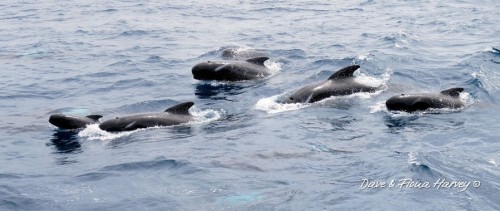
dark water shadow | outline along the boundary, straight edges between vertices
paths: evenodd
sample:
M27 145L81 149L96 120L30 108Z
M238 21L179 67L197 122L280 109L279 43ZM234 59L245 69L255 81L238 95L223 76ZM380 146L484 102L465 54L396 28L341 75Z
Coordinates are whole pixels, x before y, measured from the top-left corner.
M78 136L77 138L78 131L72 130L57 130L53 135L53 136L50 141L50 145L54 146L56 150L56 153L66 154L71 153L78 153L82 152L80 143L78 140Z
M228 99L227 100L227 96L232 96L242 94L245 87L241 85L237 84L218 84L200 83L195 86L195 94L198 98L203 99L221 100L225 100L232 101Z
M386 125L393 133L397 133L397 131L404 128L412 122L418 119L420 117L417 115L413 115L395 116L390 114L386 114L384 117L384 121Z

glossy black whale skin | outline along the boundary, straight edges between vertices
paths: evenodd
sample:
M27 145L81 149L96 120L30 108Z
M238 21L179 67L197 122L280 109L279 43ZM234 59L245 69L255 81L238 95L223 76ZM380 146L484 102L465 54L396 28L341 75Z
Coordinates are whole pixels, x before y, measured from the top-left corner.
M100 118L103 116L99 115L91 115L83 117L77 116L68 115L60 114L54 114L49 117L49 122L53 125L62 129L76 129L83 128L90 124L98 123Z
M357 65L353 65L341 69L337 71L333 74L325 81L314 83L306 86L298 90L291 94L288 98L283 101L283 103L313 103L332 96L350 95L351 94L361 92L375 92L379 87L373 87L357 82L352 74L361 66Z
M444 90L439 93L427 93L405 94L397 95L392 97L386 101L386 106L388 110L397 111L413 112L418 111L424 111L433 108L437 109L444 108L449 108L454 109L464 107L464 104L458 95L465 90L462 88L452 88L450 89Z
M199 80L207 80L230 81L238 81L258 79L263 78L270 75L270 71L263 63L270 58L266 57L257 57L242 61L235 60L213 61L209 61L200 63L194 66L192 69L193 78Z
M152 127L157 126L168 126L175 125L188 122L195 118L187 111L195 104L192 102L186 102L174 106L167 109L163 112L159 113L147 113L121 117L104 121L99 125L100 129L110 132L130 131L142 128Z

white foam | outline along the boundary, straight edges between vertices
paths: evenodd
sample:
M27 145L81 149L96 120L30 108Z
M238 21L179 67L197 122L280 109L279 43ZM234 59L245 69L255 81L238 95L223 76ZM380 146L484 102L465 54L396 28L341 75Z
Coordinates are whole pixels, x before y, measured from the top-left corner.
M421 165L421 164L420 160L419 162L417 158L418 153L410 152L408 154L408 159L407 161L409 165Z
M117 139L121 137L127 136L131 134L144 129L142 129L131 131L115 133L108 132L100 129L98 124L93 124L89 125L81 131L78 134L79 137L85 138L89 140L98 140L105 141Z
M271 76L276 74L277 73L282 69L283 63L276 61L272 59L269 59L264 62L264 65L270 70Z
M388 112L385 102L386 101L380 101L382 102L378 102L372 106L368 107L370 108L370 113L384 112Z
M308 107L312 104L306 103L296 103L284 104L277 102L285 95L283 94L279 94L281 95L277 95L265 98L259 100L254 107L254 109L264 111L270 114L275 113L279 113L287 111L298 110L302 108Z
M204 124L221 119L221 118L226 111L224 110L219 110L219 111L211 109L201 110L197 110L193 109L189 112L195 117L195 121L192 121L187 124Z
M471 105L475 102L473 97L472 97L470 93L466 92L461 92L463 93L460 93L459 97L462 102L463 102L465 106L464 107L472 106Z
M390 80L393 72L391 68L386 68L381 78L374 77L372 76L368 76L365 74L360 70L355 72L354 74L356 78L354 79L359 83L364 84L375 87L383 86L387 86L386 85Z

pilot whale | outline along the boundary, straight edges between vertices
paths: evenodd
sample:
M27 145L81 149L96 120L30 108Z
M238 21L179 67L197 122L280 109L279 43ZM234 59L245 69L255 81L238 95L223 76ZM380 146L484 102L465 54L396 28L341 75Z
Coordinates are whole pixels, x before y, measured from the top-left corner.
M249 80L263 78L271 74L269 69L263 63L270 58L266 57L257 57L242 61L235 60L215 61L209 61L200 63L194 66L192 69L193 78L199 80L209 80L230 81L234 81Z
M188 122L195 118L187 111L195 104L192 102L186 102L174 106L167 109L163 112L159 113L148 113L132 115L131 116L119 117L102 122L99 126L100 129L110 132L126 131L130 131L138 129L143 128L158 126L166 126L175 125Z
M354 71L355 71L361 67L358 65L353 65L341 69L332 74L327 80L311 84L304 87L298 90L291 94L288 98L283 101L283 103L313 103L332 96L350 95L351 94L361 92L374 92L380 87L373 87L356 82L355 78L353 75Z
M465 90L462 88L452 88L450 89L444 90L439 93L429 93L407 94L403 94L391 97L386 102L386 106L389 110L411 112L419 111L423 111L432 108L449 108L454 109L463 107L464 104L458 95Z
M49 122L53 125L58 127L62 129L74 129L83 128L90 124L99 123L99 119L103 116L99 115L91 115L83 117L77 116L68 115L60 114L54 114L49 117Z

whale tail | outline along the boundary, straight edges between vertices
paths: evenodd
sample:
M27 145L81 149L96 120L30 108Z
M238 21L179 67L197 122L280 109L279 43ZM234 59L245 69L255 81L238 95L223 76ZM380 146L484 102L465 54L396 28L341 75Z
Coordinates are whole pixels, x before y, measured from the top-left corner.
M176 114L180 114L189 115L189 108L193 106L195 104L192 102L185 102L171 107L166 109L165 112L173 113Z
M328 80L339 79L344 78L353 77L353 75L354 71L355 71L361 67L358 65L353 65L341 69L332 74L328 79Z
M441 94L448 95L454 97L459 97L460 93L464 91L464 88L458 87L456 88L452 88L445 90L441 91Z

